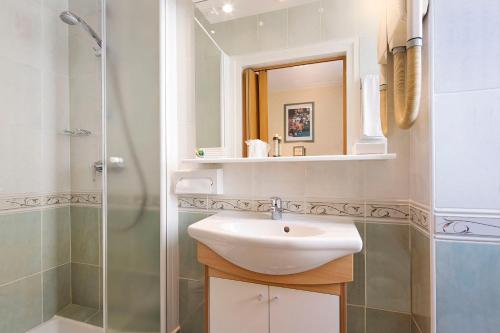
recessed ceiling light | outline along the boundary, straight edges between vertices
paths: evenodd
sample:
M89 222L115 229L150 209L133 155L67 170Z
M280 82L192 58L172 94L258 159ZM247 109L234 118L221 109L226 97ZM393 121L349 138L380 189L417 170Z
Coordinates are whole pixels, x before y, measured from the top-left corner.
M215 30L211 30L210 32L213 36L216 32Z
M227 3L222 6L222 10L226 13L230 13L233 12L233 5L229 3Z

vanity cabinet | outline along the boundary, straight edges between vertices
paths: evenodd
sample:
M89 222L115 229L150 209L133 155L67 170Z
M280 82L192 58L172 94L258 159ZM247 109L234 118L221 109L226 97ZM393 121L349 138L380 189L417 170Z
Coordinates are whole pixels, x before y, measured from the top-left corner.
M339 302L339 296L264 285L211 277L210 282L209 310L210 316L210 332L223 333L301 333L305 332L326 333L339 333L340 329Z
M206 305L205 311L207 320L205 333L301 333L305 332L324 333L346 333L346 282L353 281L353 256L349 255L335 260L315 269L301 273L286 275L270 275L253 272L232 264L201 243L198 243L198 261L205 265Z
M269 288L270 324L270 333L302 333L306 332L325 333L340 333L340 327L339 296L270 286Z
M269 293L268 286L216 278L210 278L210 302L209 306L210 316L209 320L210 326L210 332L225 333L268 333L269 329L269 309L268 305Z

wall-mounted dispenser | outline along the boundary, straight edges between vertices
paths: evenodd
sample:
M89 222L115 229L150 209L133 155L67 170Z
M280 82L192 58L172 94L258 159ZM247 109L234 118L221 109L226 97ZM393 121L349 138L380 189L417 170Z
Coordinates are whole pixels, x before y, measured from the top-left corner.
M423 34L422 21L427 12L429 1L425 0L382 0L386 7L385 14L382 10L379 38L378 58L381 72L381 92L384 87L386 74L387 56L387 47L392 54L394 66L394 96L395 120L398 127L405 129L410 128L417 118L419 112L421 92L422 70L422 56ZM382 104L385 98L381 96L381 110L382 126L385 135L387 131L387 123L384 124L384 117L387 113L387 106Z
M207 194L205 195L214 194L223 194L223 169L197 169L195 170L186 170L178 171L173 175L174 193L179 194Z

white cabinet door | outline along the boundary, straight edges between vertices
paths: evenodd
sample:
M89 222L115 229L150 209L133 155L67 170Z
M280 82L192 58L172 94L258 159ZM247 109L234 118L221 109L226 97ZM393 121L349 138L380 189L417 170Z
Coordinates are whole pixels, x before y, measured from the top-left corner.
M275 287L269 287L270 305L270 333L302 333L306 332L323 333L339 333L340 329L340 321L339 296L325 294Z
M269 288L268 286L229 280L210 277L210 281L209 316L210 333L269 333Z

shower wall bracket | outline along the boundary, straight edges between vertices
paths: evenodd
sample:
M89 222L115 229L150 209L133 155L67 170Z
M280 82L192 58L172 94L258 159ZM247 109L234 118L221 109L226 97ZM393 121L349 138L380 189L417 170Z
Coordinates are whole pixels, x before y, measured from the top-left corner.
M73 136L73 137L80 136L89 136L93 133L89 130L83 129L65 129L63 132L64 135Z

